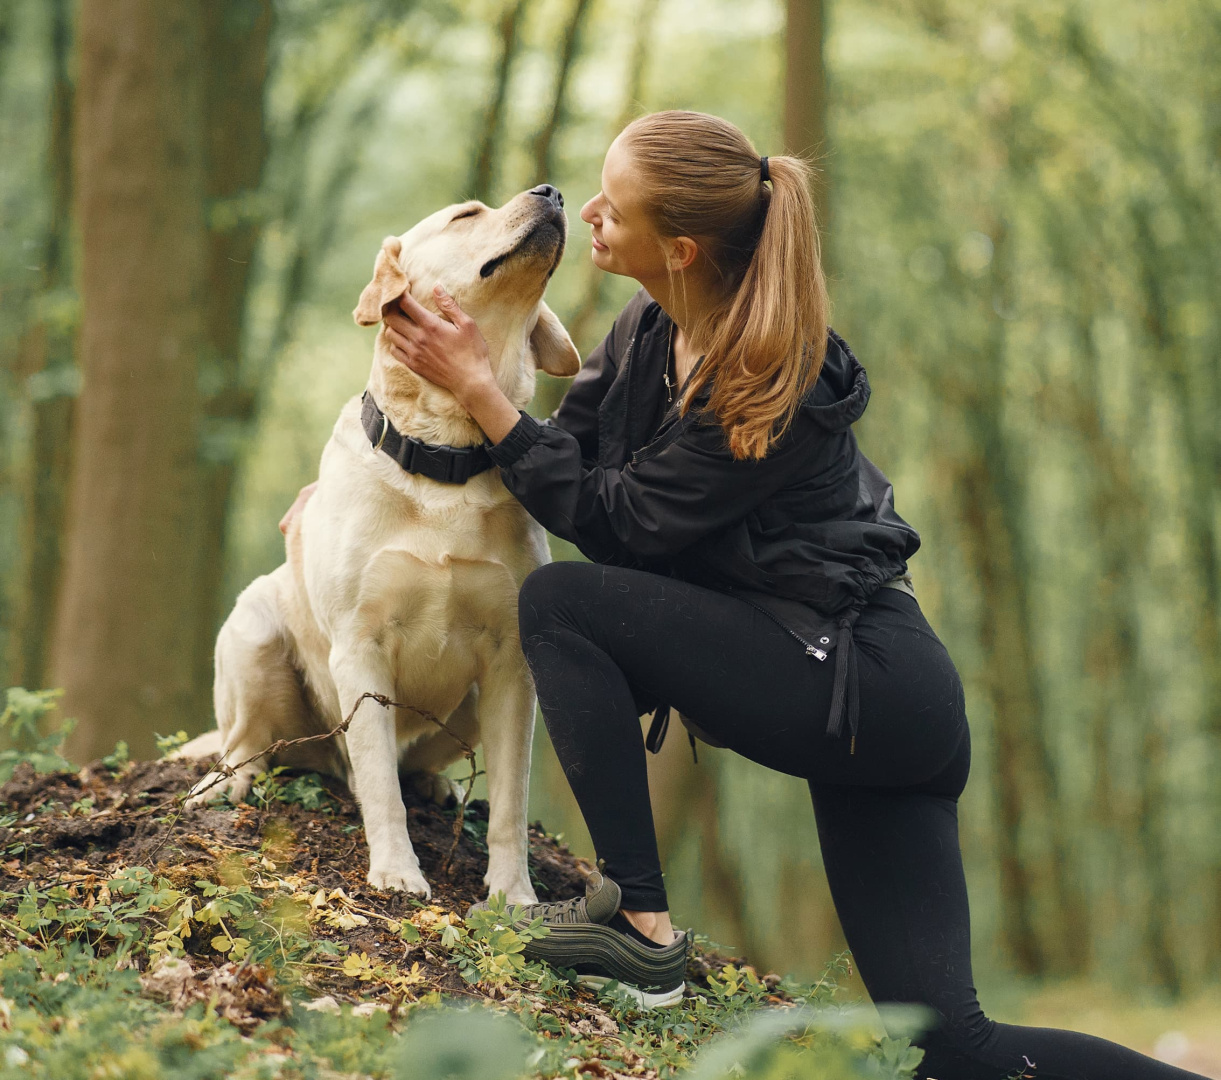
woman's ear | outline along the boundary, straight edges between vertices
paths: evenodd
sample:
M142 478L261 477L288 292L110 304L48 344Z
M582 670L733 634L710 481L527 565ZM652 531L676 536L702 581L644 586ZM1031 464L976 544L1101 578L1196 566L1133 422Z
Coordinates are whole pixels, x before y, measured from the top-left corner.
M672 272L677 272L687 269L696 259L699 249L695 241L685 235L670 239L668 246L667 259L668 269Z
M530 335L530 345L535 358L536 367L551 375L558 376L571 376L576 374L581 365L580 355L566 330L558 318L545 303L540 302L538 320Z
M395 301L408 288L408 280L398 261L402 248L401 240L394 236L385 238L376 259L372 279L362 292L353 314L354 319L359 326L371 326L381 321L385 307Z

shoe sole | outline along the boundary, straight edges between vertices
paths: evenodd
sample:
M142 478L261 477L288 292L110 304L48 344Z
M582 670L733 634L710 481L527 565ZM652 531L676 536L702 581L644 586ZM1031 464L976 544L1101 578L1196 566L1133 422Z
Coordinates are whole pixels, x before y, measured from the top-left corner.
M629 995L644 1009L648 1010L659 1007L669 1007L677 1004L682 1000L685 988L685 982L668 991L650 992L627 983L618 982L619 989ZM576 982L581 986L600 991L617 980L605 976L589 975L578 975Z
M637 944L620 932L598 924L554 925L546 937L527 943L523 953L527 959L544 961L556 967L574 970L577 975L590 975L615 980L626 986L634 986L651 995L671 993L669 988L683 984L688 946L681 935L670 948L656 950Z

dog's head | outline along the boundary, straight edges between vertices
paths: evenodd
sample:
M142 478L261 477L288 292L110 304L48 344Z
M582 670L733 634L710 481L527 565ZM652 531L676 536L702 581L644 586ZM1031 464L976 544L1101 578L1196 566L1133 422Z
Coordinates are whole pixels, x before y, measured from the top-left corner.
M520 194L497 210L475 201L450 206L427 217L403 235L385 239L376 259L373 278L363 291L353 315L358 324L368 326L380 322L387 307L406 291L430 310L437 310L431 289L439 281L477 325L487 341L492 366L503 388L516 382L519 368L527 359L550 375L574 375L580 365L580 356L561 323L541 299L563 252L568 227L561 194L548 184Z

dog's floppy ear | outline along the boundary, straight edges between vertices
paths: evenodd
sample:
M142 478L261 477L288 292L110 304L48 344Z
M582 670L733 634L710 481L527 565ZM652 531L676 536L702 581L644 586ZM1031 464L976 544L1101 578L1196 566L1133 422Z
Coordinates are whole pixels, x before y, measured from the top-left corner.
M556 376L571 376L576 374L581 365L580 355L566 330L558 318L545 303L540 303L538 321L530 336L530 343L535 359L536 366L548 374Z
M392 302L406 290L408 281L398 262L402 247L399 237L390 236L385 239L377 256L372 279L362 292L352 316L358 325L369 326L381 321L384 307Z

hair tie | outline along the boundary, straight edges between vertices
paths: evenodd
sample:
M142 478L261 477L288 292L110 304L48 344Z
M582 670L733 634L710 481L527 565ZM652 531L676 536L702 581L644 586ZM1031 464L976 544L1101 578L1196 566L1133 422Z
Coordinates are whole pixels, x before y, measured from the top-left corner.
M770 174L767 155L760 158L760 173L762 182L766 182L770 180Z

